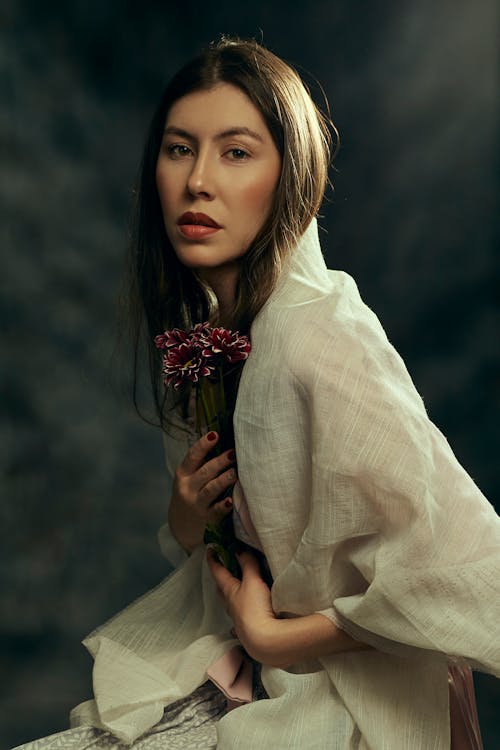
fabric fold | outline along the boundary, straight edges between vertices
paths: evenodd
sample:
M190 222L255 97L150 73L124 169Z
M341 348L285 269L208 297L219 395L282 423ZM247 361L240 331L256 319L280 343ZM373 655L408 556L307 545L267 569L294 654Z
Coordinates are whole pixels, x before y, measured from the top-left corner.
M94 657L93 680L95 706L83 704L72 711L73 726L89 721L90 716L98 716L98 726L111 732L122 741L130 743L152 728L160 719L165 706L189 694L207 680L207 668L236 645L237 641L230 635L231 622L219 602L213 581L206 564L204 547L199 547L186 562L163 582L88 636L83 643Z

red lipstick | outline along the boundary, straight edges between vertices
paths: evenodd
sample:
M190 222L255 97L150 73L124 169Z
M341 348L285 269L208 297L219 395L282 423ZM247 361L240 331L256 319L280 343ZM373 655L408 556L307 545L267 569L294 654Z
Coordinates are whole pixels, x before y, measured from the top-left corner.
M212 217L205 214L196 214L192 211L187 211L179 218L178 224L194 224L201 225L205 227L215 227L216 229L220 229L220 224L217 223Z
M204 213L186 212L178 219L179 230L183 236L189 239L200 239L213 234L221 228L216 221Z

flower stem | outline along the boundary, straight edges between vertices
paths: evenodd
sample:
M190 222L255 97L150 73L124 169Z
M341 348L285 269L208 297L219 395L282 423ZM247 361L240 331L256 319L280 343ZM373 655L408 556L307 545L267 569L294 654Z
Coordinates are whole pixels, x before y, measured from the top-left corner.
M197 404L199 402L201 403L205 425L206 428L209 428L210 422L210 418L208 405L206 400L204 391L205 391L204 385L205 381L202 381L199 385L197 389ZM203 425L200 418L199 410L197 410L197 414L198 420L197 429L200 434L203 428Z

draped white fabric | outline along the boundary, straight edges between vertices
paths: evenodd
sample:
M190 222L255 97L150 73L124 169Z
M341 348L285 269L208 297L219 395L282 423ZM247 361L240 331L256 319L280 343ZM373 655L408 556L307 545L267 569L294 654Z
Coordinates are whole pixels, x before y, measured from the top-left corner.
M273 294L252 325L252 351L243 371L234 419L239 476L253 522L274 577L273 604L276 612L298 615L320 612L376 650L340 654L288 671L264 666L261 678L270 698L231 711L218 724L218 748L277 748L450 750L447 663L457 661L500 676L500 522L497 514L455 458L445 438L430 421L402 361L388 341L375 315L364 305L350 276L325 269L314 220L300 241ZM160 719L163 706L189 693L206 679L206 668L235 644L200 548L188 560L164 527L159 536L166 555L179 567L165 582L92 634L84 641L94 657L94 700L74 709L72 721L106 728L130 743ZM186 437L181 433L165 440L171 470L185 453Z

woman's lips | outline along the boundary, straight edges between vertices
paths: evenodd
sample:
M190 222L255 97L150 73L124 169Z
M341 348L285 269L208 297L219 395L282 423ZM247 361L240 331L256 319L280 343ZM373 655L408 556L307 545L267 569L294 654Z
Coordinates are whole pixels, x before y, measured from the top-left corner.
M189 239L201 239L208 236L213 234L219 231L220 227L207 226L200 224L179 224L178 228L181 234L185 237Z
M178 221L179 232L185 237L189 239L196 240L202 239L215 233L221 228L213 218L201 212L193 212L189 211L182 214Z

